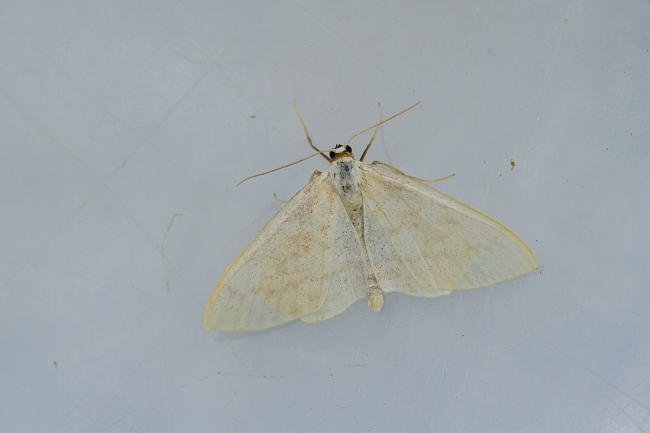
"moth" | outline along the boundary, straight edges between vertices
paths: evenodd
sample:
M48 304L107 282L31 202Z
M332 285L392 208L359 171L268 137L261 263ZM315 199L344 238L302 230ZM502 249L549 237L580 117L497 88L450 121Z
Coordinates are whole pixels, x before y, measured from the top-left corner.
M372 311L379 312L383 306L385 293L398 292L421 297L435 297L448 294L455 290L483 287L514 278L539 268L532 251L520 237L494 218L430 186L425 180L410 176L383 162L365 163L364 159L381 125L413 107L412 106L386 119L380 113L380 121L354 135L343 145L339 144L326 153L315 147L302 116L297 112L310 146L326 159L330 165L327 170L314 172L305 186L298 192L270 219L226 270L217 283L205 308L204 323L206 330L236 331L265 329L298 319L309 323L328 319L341 313L355 301L365 299ZM350 143L352 139L373 128L374 133L359 159L355 159Z

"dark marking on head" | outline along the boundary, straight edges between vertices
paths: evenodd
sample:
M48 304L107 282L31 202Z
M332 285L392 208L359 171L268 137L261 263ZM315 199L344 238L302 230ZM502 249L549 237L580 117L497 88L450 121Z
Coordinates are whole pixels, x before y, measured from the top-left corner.
M349 145L345 145L337 144L329 153L330 159L333 161L345 157L349 157L354 158L354 155L352 153L352 149Z

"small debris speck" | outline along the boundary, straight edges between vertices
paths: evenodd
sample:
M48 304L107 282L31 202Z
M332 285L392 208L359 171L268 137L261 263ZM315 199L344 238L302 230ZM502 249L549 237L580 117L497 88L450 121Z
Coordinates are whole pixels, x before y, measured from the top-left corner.
M512 171L514 170L516 166L516 162L515 158L511 158L509 161L510 167L510 171Z

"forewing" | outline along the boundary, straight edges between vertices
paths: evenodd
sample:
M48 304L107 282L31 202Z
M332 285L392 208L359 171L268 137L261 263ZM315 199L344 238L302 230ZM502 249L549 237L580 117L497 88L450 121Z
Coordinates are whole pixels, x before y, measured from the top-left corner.
M363 164L364 178L362 189L364 201L364 236L370 263L383 291L398 291L417 296L433 297L448 293L453 290L482 287L513 278L536 269L538 265L533 253L518 236L497 220L385 164L384 163Z
M308 321L331 317L331 311L339 312L359 298L353 290L354 285L363 280L364 271L361 251L359 241L338 197L331 187L327 173L315 173L306 186L293 197L264 227L254 238L236 260L230 265L216 285L205 309L204 324L207 330L248 330L269 328L299 318ZM342 257L353 262L343 266ZM350 231L354 236L351 240L346 238Z

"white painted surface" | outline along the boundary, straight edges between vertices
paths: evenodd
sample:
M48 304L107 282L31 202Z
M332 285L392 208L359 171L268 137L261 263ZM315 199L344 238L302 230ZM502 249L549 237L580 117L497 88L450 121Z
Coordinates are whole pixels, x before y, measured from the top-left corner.
M650 431L649 206L650 192L650 3L644 1L410 2L226 1L216 2L125 1L101 2L0 0L0 313L0 429L4 432L134 432L281 431L607 432ZM279 206L271 195L291 196L323 162L314 160L235 188L237 179L309 153L290 103L296 97L319 145L328 148L375 119L377 100L391 113L421 99L418 110L388 125L370 158L388 161L417 177L457 176L438 187L498 217L531 243L544 271L500 286L428 300L389 294L383 313L374 315L362 301L334 320L308 326L297 322L265 333L210 337L201 330L202 308L221 271ZM177 217L160 254L166 228L176 212Z

